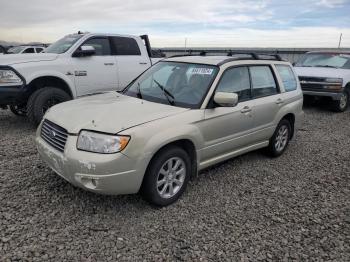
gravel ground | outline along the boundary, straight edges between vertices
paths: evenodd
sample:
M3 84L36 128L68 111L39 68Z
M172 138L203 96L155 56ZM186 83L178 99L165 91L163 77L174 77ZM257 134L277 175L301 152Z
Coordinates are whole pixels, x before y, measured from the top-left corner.
M26 260L33 261L117 261L201 260L280 261L321 260L350 261L350 112L336 114L320 108L310 106L305 109L306 117L303 126L284 155L277 159L271 159L258 152L253 152L226 162L203 172L191 182L184 196L174 205L159 209L150 206L138 196L101 196L75 188L53 173L39 158L33 142L35 130L26 122L7 111L0 111L0 261Z

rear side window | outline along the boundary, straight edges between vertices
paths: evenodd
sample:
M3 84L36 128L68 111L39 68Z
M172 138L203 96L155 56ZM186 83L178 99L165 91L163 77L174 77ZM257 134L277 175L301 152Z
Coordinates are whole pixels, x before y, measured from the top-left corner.
M43 48L36 48L36 52L39 53L43 51Z
M249 72L247 67L234 67L236 68L232 68L225 71L224 74L221 79L217 89L217 92L221 92L236 93L238 94L239 102L244 101L250 99L251 93L250 87Z
M254 98L256 98L268 96L273 95L278 93L277 86L272 72L270 67L268 66L252 66L251 68L250 66L250 71L252 83L252 93Z
M34 48L28 48L26 49L25 49L23 53L35 53Z
M277 70L283 82L284 87L286 91L292 91L297 89L297 81L293 72L290 66L284 65L276 65Z
M111 37L114 50L114 54L122 56L123 55L141 55L141 53L138 45L135 39L126 37Z
M93 46L95 49L95 56L106 56L111 55L110 44L108 38L93 38L88 40L82 45L85 46Z

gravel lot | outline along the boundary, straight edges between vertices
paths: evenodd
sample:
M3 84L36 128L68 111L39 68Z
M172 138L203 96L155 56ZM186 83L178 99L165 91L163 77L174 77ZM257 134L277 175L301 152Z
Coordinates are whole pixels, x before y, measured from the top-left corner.
M271 159L258 152L249 153L205 171L191 182L184 196L174 205L161 209L151 207L138 196L101 196L75 188L54 174L39 158L33 141L35 130L22 119L14 116L8 111L0 111L0 261L26 260L33 261L51 260L58 261L172 260L203 260L280 261L321 260L350 261L350 111L340 114L333 113L319 107L308 106L305 110L306 116L303 127L297 134L286 153L278 159Z

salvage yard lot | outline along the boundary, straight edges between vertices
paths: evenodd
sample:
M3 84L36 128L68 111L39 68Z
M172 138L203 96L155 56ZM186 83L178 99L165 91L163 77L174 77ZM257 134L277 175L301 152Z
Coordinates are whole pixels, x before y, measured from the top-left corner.
M335 114L319 107L307 106L304 123L284 155L276 159L267 158L261 151L250 153L204 171L191 181L184 196L173 205L160 209L151 207L138 196L100 196L74 187L53 173L39 158L34 145L35 130L24 120L14 116L8 111L0 111L0 261L13 260L98 261L117 260L229 260L327 260L350 261L350 112Z

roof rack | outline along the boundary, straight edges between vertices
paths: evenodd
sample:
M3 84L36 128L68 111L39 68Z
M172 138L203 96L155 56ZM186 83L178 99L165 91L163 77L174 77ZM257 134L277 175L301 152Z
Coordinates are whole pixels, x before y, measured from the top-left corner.
M280 55L278 54L268 54L262 53L246 52L242 52L229 50L226 54L229 58L224 60L217 65L221 65L225 63L238 60L251 60L249 59L258 60L271 60L284 61ZM191 50L190 53L174 55L169 57L170 58L180 57L187 56L207 56L208 52L209 51L202 51L198 54L193 54ZM243 56L238 56L241 55Z

